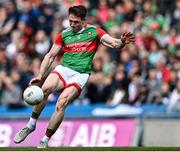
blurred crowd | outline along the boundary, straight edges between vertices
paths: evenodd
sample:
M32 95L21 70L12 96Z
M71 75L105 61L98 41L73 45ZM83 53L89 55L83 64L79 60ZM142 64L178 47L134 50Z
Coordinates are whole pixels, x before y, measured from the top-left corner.
M87 22L102 28L112 36L118 38L124 32L132 32L136 35L135 44L126 45L122 50L109 48L102 45L99 46L93 64L94 70L90 77L88 85L83 91L81 95L75 102L77 104L87 104L102 103L114 106L123 103L134 105L141 105L146 103L153 104L163 104L168 105L168 110L176 109L180 108L180 0L96 0L0 0L0 104L12 108L17 108L26 106L22 100L22 94L24 89L28 86L29 80L39 72L39 68L44 55L48 52L58 33L69 26L67 18L68 12L68 8L73 5L81 4L86 6L88 10ZM63 52L60 52L53 66L58 64ZM49 100L54 101L58 93L50 95Z

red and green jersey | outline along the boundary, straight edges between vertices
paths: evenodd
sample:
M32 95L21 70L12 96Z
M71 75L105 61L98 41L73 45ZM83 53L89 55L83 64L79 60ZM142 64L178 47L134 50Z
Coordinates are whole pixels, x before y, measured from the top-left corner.
M100 28L87 24L85 24L83 28L83 29L78 32L73 32L70 27L58 34L54 44L59 45L64 47L64 53L62 61L60 64L62 65L70 68L81 73L90 73L92 70L92 61L99 43L103 35L107 33L106 32Z

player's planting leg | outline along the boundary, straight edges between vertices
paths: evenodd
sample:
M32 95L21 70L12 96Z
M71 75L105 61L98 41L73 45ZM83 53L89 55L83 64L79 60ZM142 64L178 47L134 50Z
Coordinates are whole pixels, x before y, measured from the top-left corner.
M64 117L64 112L67 105L76 98L78 94L78 90L73 86L70 87L65 89L60 96L56 105L55 111L52 116L49 122L48 127L46 131L45 135L42 139L40 143L37 147L40 148L44 148L48 147L48 144L49 140L54 133L55 133L62 121Z

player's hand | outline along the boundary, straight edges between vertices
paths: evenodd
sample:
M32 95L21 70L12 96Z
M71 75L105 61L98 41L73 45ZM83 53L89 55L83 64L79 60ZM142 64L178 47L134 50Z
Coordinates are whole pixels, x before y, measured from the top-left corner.
M34 77L29 83L29 85L38 85L38 87L42 79L40 76L36 76L38 77Z
M129 32L126 32L121 35L121 39L122 43L126 45L126 44L133 43L134 43L135 39L135 38L134 34L133 34Z

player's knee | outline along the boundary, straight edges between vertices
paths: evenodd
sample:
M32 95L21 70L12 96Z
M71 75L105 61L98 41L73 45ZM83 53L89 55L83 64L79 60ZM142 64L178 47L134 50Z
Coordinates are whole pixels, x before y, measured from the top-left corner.
M56 107L56 111L59 112L65 110L67 103L68 103L67 98L61 98L58 102Z

